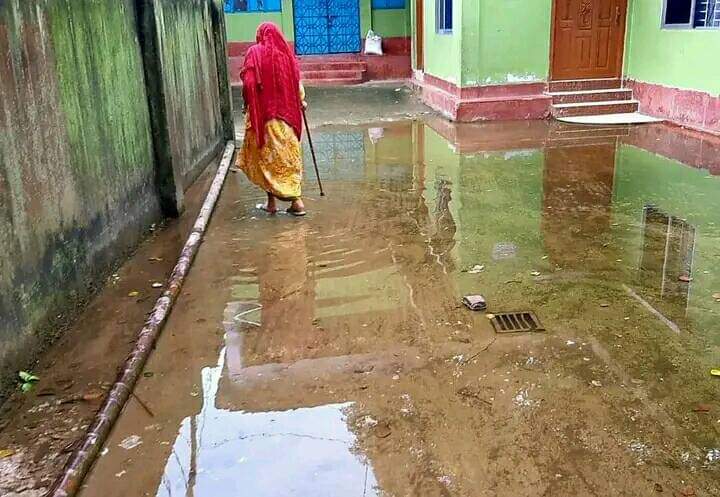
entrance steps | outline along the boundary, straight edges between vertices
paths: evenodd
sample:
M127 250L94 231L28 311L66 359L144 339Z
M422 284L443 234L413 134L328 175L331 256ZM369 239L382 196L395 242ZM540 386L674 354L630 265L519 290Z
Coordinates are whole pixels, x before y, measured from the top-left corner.
M367 69L367 63L360 60L344 59L339 59L335 60L331 58L320 56L302 56L300 60L301 77L305 86L343 86L360 84L364 82Z
M591 116L613 114L624 114L638 112L639 102L634 100L632 90L622 87L621 79L586 79L584 80L576 80L554 81L549 84L548 95L552 97L551 113L553 117L566 117Z

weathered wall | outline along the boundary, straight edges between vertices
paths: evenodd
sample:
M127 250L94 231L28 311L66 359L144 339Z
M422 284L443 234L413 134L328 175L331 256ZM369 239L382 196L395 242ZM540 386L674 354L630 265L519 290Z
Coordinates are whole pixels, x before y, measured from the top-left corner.
M210 9L211 3L205 0L156 0L155 17L157 21L160 53L160 65L163 71L162 78L170 143L170 152L173 158L178 181L183 189L187 188L210 159L223 148L225 140L219 102L218 66L214 49L213 26Z
M0 380L10 378L55 328L59 317L73 315L73 306L89 295L124 254L136 245L149 225L162 217L158 183L157 139L153 131L153 113L165 109L174 133L171 161L188 179L207 150L223 139L217 74L207 9L199 2L161 1L162 81L169 105L149 99L135 0L0 0L0 199Z
M445 33L441 34L436 32L436 21L435 2L426 0L423 2L424 14L424 69L426 73L458 85L461 83L461 67L462 23L462 13L465 8L465 2L455 2L453 13L453 23L454 29L452 33ZM415 13L415 4L413 0L412 12ZM416 25L415 18L413 14L413 25ZM413 64L417 60L413 56Z

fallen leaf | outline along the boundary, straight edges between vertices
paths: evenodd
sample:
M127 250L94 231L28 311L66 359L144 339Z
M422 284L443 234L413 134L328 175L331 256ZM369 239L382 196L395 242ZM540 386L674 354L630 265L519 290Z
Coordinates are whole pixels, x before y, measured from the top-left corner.
M128 297L136 297L140 295L141 294L137 291L132 291L128 293Z
M536 276L536 277L541 275L542 274L538 271L533 271L530 273L532 276Z
M713 293L712 295L712 299L713 298L717 300L720 300L720 293Z
M11 449L4 449L0 450L0 459L6 458L11 456L14 455L15 451Z
M596 387L602 387L602 383L601 382L597 380L593 380L592 382L591 380L591 384Z

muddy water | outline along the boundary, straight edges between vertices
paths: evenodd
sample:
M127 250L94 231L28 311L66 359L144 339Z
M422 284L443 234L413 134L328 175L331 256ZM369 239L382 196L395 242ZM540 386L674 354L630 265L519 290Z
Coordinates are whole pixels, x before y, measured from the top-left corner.
M720 306L711 295L720 291L720 181L703 150L712 145L679 137L677 130L661 127L582 130L538 122L453 127L438 119L362 127L335 127L315 134L328 197L318 197L310 176L307 182L309 217L267 216L253 207L263 198L239 173L229 177L209 232L177 306L135 392L150 410L131 399L82 492L83 497L145 496L542 496L720 495L720 384L708 371L720 364ZM532 310L544 324L545 332L496 335L487 316L464 309L459 298L473 292L486 296L490 312ZM659 148L682 138L688 157L664 158Z

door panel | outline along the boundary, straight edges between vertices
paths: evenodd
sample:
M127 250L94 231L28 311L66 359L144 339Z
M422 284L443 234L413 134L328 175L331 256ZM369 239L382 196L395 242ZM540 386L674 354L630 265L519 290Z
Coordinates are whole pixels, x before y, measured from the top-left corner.
M359 0L294 0L295 42L296 53L300 55L315 54L344 53L360 52L360 25Z
M552 79L557 80L565 79L610 78L619 77L621 72L627 7L627 0L555 0L554 7L552 70Z
M359 0L328 0L329 37L330 53L352 53L360 51L360 25Z

